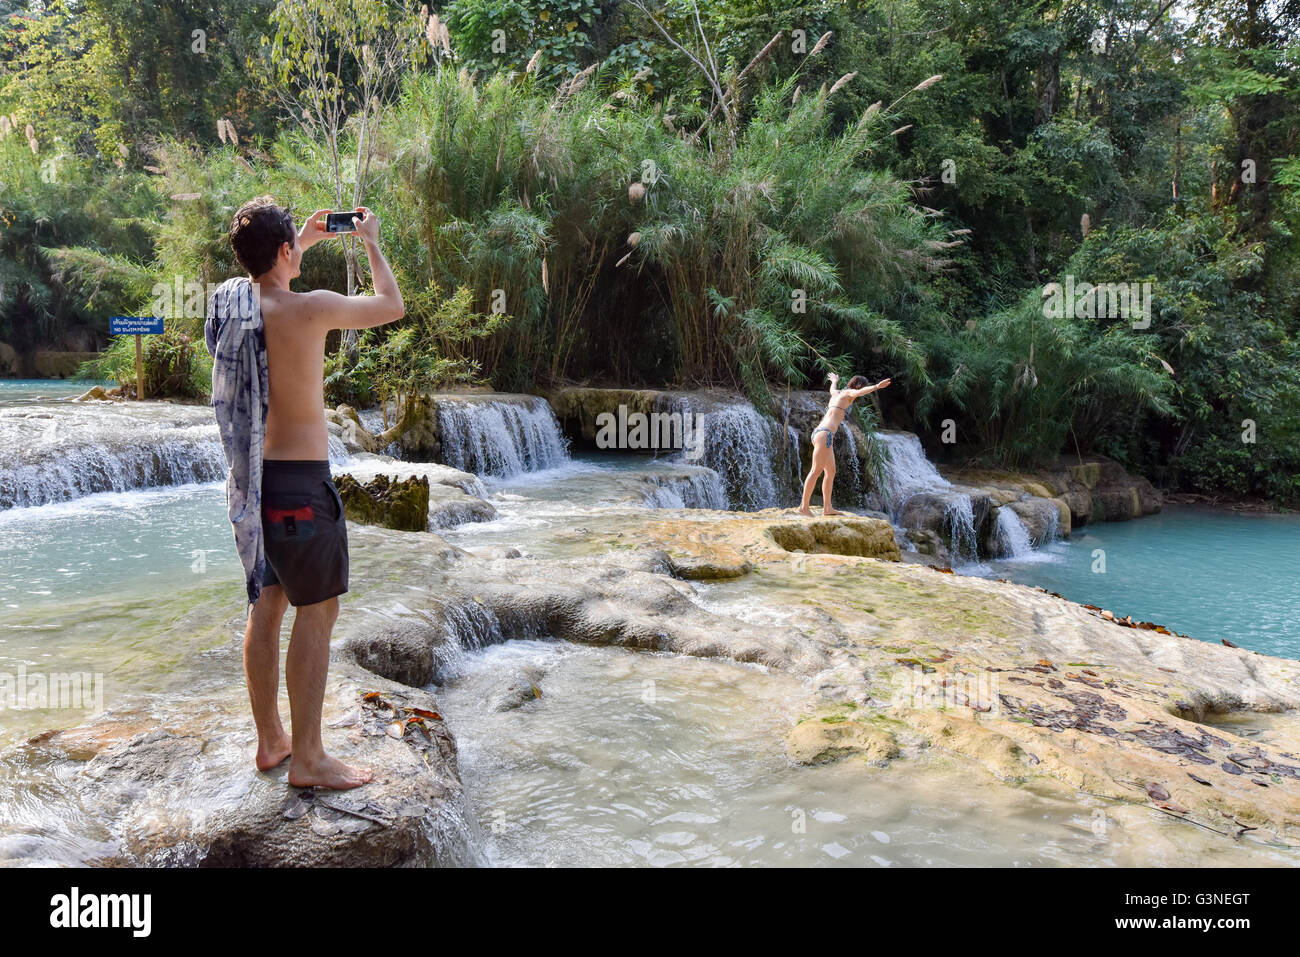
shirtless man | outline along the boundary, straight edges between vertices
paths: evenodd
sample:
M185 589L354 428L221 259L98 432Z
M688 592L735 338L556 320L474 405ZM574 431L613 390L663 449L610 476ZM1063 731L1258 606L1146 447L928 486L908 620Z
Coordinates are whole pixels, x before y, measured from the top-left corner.
M244 205L234 217L229 239L258 291L264 327L269 399L264 438L261 495L266 567L260 594L249 613L244 644L245 673L259 742L256 757L258 770L274 768L292 754L288 780L293 786L347 789L371 781L372 770L350 766L324 752L321 723L331 632L339 612L339 596L348 588L348 547L342 505L330 476L323 392L323 360L327 333L336 329L365 329L395 321L405 314L402 296L378 245L379 221L370 210L359 206L352 223L367 252L375 295L350 297L326 290L292 293L289 282L297 276L304 251L330 235L325 228L326 209L314 213L295 234L291 215L265 197ZM292 738L284 732L278 707L280 628L288 604L296 608L287 658L286 677L290 703Z
M838 427L843 423L854 400L890 385L891 379L885 379L874 385L868 386L863 376L852 376L846 389L838 390L838 375L832 372L829 376L831 385L828 408L811 437L813 448L811 469L803 485L802 503L798 510L804 516L813 517L810 505L818 475L824 473L822 483L823 515L830 516L843 514L832 507L832 489L836 471L833 441Z

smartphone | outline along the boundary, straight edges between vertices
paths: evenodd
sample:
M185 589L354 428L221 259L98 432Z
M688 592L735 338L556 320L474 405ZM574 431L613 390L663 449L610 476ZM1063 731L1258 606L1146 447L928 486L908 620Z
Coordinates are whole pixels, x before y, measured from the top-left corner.
M361 214L351 211L346 212L331 212L327 214L325 225L325 231L331 233L352 232L356 230L352 218L361 218Z

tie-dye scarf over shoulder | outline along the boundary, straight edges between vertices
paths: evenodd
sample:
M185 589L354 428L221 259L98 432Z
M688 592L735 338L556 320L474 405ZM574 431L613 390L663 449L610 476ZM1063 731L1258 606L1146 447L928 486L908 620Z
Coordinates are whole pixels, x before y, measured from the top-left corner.
M233 528L236 546L244 571L249 603L258 601L265 563L261 514L261 494L264 438L268 407L268 370L262 312L252 282L246 278L228 279L208 298L205 329L206 347L213 358L212 401L229 471L227 481L228 515Z

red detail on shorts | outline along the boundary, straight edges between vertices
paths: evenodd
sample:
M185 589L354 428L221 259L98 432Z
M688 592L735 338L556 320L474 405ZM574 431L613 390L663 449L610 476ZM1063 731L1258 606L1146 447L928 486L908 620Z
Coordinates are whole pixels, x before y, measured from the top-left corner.
M265 512L268 519L273 522L282 522L287 518L292 518L296 521L311 521L314 517L312 506L308 505L301 508L288 510L267 508Z

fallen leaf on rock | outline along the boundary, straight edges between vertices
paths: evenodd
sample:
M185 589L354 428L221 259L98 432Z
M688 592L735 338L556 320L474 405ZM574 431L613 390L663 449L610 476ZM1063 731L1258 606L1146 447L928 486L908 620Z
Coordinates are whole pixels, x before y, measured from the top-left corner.
M288 798L283 805L282 816L289 820L295 820L305 815L310 808L311 804L310 798L305 798L300 794L295 794Z
M1146 785L1146 790L1148 795L1153 801L1160 802L1165 802L1170 800L1170 794L1163 786L1157 783L1151 783Z
M402 739L404 730L402 724L399 722L394 722L388 726L386 733L390 737L397 739Z
M1212 786L1210 782L1188 771L1188 776L1197 783L1206 786Z
M1157 805L1160 807L1177 814L1184 814L1188 813L1188 809L1186 808L1171 802L1167 802Z

